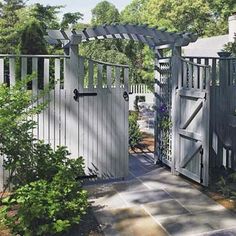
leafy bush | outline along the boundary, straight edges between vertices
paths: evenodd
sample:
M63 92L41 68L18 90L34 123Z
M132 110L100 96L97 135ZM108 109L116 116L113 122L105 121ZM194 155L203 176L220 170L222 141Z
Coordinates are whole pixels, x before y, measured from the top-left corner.
M236 186L236 172L231 172L231 171L228 173L220 176L219 179L216 184L219 191L226 197L231 197L236 198L236 190L235 192Z
M10 197L3 199L3 207L1 212L3 221L15 235L43 235L58 235L68 230L74 224L78 224L82 215L85 213L88 205L86 192L82 190L81 185L75 178L84 174L84 164L82 158L72 159L68 158L69 153L65 147L59 147L54 151L49 145L37 140L33 138L33 129L37 124L32 120L32 116L42 111L46 104L39 104L38 97L32 98L32 93L26 90L27 84L33 77L30 77L23 81L18 81L14 87L10 88L5 85L0 85L0 154L5 156L4 164L5 168L10 171L10 176L7 184L13 184L15 190Z
M74 224L79 224L82 215L85 214L88 205L87 200L87 192L81 189L81 184L75 180L78 175L78 169L82 169L83 165L82 158L77 159L70 160L66 164L59 168L60 170L53 176L51 181L39 180L28 184L16 190L14 194L4 199L3 203L5 206L2 210L2 215L4 219L4 223L11 229L13 234L27 235L31 236L40 235L60 235L65 232ZM15 209L15 213L9 215L10 212L14 212Z
M16 166L24 163L25 171L27 171L28 166L31 165L31 157L33 150L32 146L34 141L32 131L36 124L33 120L28 118L36 114L41 112L44 108L45 104L36 102L38 101L38 97L32 97L32 93L26 90L27 83L33 79L34 75L32 75L21 81L18 81L15 86L9 87L5 84L0 84L0 155L5 157L5 168L10 171L10 175L8 185L11 181L11 178L13 174L17 175L17 171ZM40 96L44 94L42 93Z
M138 145L138 144L141 140L141 132L139 126L137 122L138 117L137 113L130 113L129 116L129 145L132 149L133 148Z

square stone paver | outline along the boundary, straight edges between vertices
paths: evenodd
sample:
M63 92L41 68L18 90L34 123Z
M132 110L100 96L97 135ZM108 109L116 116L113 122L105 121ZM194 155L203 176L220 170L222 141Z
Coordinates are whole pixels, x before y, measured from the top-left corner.
M85 189L88 191L90 203L95 207L93 208L99 209L116 208L122 208L127 207L127 206L126 202L122 200L122 199L118 193L113 187L113 185L107 185L109 186L102 185L98 186L90 186Z
M201 213L191 214L168 218L158 220L167 231L172 235L177 236L181 235L182 236L187 236L196 234L201 233L205 233L216 230L222 229L231 228L236 226L236 219L235 214L232 213L226 210L219 210L217 211L213 211Z
M147 187L138 180L131 180L133 181L129 181L121 183L117 183L113 185L115 190L121 192L125 192L140 191L144 191L149 190L148 187Z
M219 230L207 233L204 233L197 236L235 236L236 234L236 226L235 228L227 229Z
M184 216L179 216L161 219L158 220L161 224L167 231L171 236L192 236L198 233L208 232L214 230L212 226L211 226L206 222L204 223L197 221L196 220L192 215L182 215Z
M208 211L221 210L225 209L224 207L208 197L202 193L198 190L190 186L189 187L183 188L173 187L165 188L165 190L169 193L171 197L177 200L188 210L193 213Z
M128 236L166 236L168 235L159 224L155 222L153 218L148 215L141 207L131 207L133 208L118 209L114 210L106 211L95 212L95 215L101 225L102 225L105 235L109 235L113 236L117 235Z
M121 197L127 202L129 206L137 205L154 202L169 200L170 198L170 197L165 191L161 190L149 190L147 191L128 192L126 192L120 193Z
M167 201L148 203L143 205L143 206L147 212L149 212L154 218L158 220L160 219L167 218L179 215L188 214L189 214L189 211L188 211L180 205L177 201L173 200L167 200Z

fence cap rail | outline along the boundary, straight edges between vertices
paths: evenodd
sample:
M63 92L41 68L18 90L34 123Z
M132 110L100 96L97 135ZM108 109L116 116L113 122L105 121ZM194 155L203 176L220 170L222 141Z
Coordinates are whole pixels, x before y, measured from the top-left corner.
M70 56L66 55L34 55L15 54L0 54L0 58L70 58ZM107 62L104 62L81 56L79 57L82 58L83 58L89 61L93 61L95 63L102 64L104 65L118 67L128 68L131 66L127 65L115 64Z
M79 57L86 59L84 60L92 61L92 62L108 66L121 67L125 68L129 68L131 66L127 65L117 64L106 62L101 61L92 59L90 58L85 57L81 56Z
M209 68L210 70L211 66L209 65L205 65L197 63L195 63L192 61L187 60L181 57L177 56L180 60L186 63L190 64L194 66L197 66L205 68Z
M69 58L69 56L65 55L59 55L61 54L57 55L30 55L26 54L28 55L24 54L0 54L1 59L2 58L4 57L13 58Z
M236 57L227 57L229 58L221 57L210 57L196 56L183 56L183 58L188 59L212 59L227 60L236 60Z

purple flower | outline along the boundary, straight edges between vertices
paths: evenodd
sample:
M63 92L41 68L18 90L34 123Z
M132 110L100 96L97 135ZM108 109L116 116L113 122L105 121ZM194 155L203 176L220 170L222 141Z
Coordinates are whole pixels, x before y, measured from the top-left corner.
M166 113L167 111L167 109L166 104L165 106L164 104L159 107L159 112L162 113Z

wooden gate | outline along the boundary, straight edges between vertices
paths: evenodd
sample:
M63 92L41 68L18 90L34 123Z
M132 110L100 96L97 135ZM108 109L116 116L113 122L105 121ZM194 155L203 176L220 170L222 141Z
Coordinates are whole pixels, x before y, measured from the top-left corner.
M208 185L209 153L209 118L210 108L209 104L210 66L197 64L178 57L174 56L172 60L172 78L173 84L172 91L173 105L172 110L173 132L173 169L178 172L206 186Z
M96 174L100 177L105 178L115 178L126 177L128 174L128 107L129 91L128 87L129 71L128 66L108 64L91 60L78 56L76 51L72 52L70 56L52 55L0 55L0 83L6 83L13 86L17 80L23 79L26 75L35 72L35 77L32 82L28 87L34 96L38 94L46 87L50 84L52 88L48 94L41 98L39 102L49 101L46 109L34 117L38 125L34 130L34 137L47 143L49 143L54 150L59 146L67 146L70 153L71 158L83 157L85 161L87 174ZM6 174L0 166L0 190L6 178ZM16 70L17 66L21 66L21 70Z
M86 159L86 165L88 174L96 174L100 177L105 178L118 178L128 176L128 121L129 91L128 87L129 71L129 67L102 63L89 60L79 57L79 87L74 89L74 100L78 106L78 131L78 154Z

